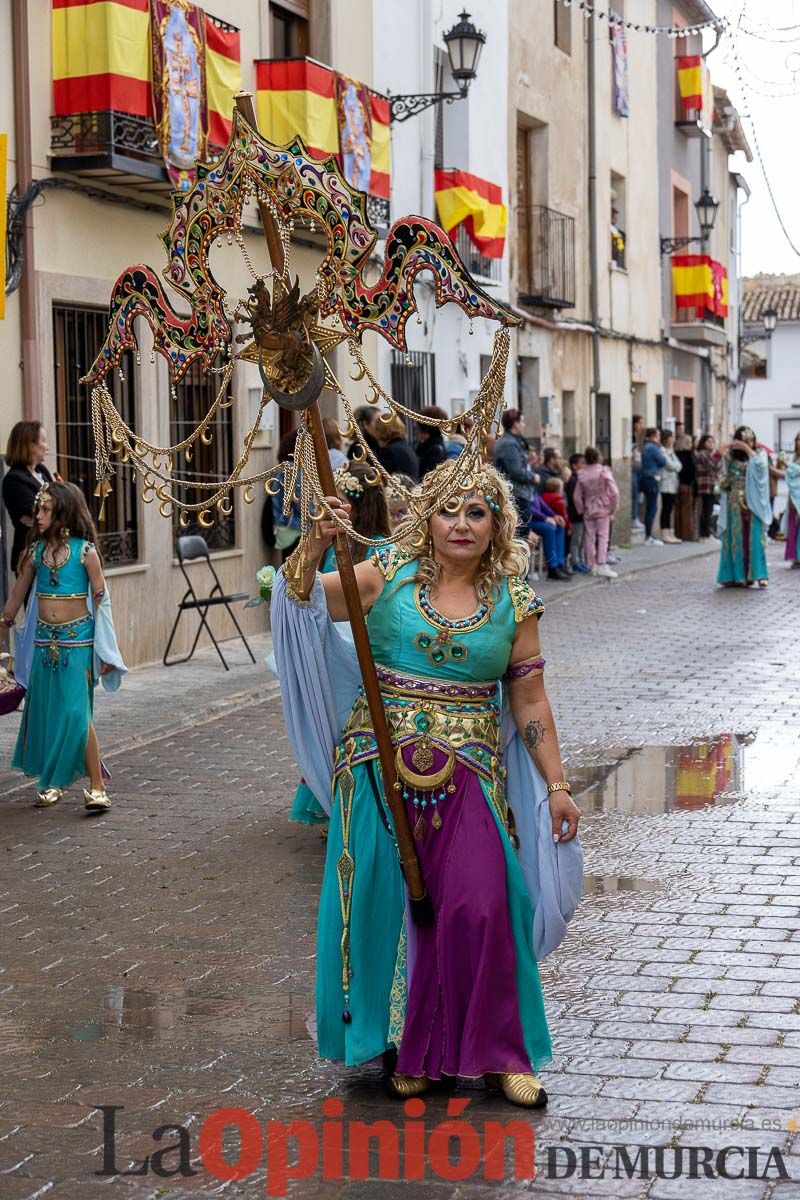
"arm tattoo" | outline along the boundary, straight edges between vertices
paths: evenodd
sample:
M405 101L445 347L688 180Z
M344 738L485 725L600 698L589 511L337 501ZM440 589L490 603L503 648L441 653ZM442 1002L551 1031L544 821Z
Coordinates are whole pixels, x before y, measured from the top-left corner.
M543 740L545 735L545 731L541 722L537 721L531 721L526 724L523 734L523 739L528 749L533 752L536 748Z

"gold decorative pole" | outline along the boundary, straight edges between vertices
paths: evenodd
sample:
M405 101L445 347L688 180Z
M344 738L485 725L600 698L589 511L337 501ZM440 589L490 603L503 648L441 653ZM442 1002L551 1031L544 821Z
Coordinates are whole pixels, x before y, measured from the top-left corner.
M335 539L336 558L371 720L380 760L387 803L392 815L401 868L408 884L412 916L419 925L433 921L433 910L425 888L409 822L396 772L394 751L387 723L356 579L347 534L340 530ZM317 470L323 494L334 497L336 490L318 400L314 400L312 404L304 409L306 423L313 441ZM259 198L258 203L269 254L274 269L282 278L285 270L284 251L276 221L267 203ZM237 108L251 127L258 130L252 94L243 92L236 96Z

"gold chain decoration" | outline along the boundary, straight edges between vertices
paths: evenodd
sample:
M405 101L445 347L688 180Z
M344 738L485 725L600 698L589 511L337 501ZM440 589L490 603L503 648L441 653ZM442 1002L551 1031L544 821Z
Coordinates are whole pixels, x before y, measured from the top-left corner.
M226 360L222 366L209 366L208 371L220 377L219 389L207 413L187 437L173 445L159 446L148 441L127 426L104 379L93 387L91 412L98 483L95 493L101 499L100 518L114 473L114 455L141 476L143 500L148 504L157 499L162 516L171 517L176 510L180 526L186 529L194 515L204 528L214 524L214 514L230 515L233 490L241 487L246 504L255 502L255 487L260 483L269 495L277 495L283 483L283 512L288 516L294 502L300 505L302 536L308 535L312 522L325 516L345 530L341 517L326 504L319 478L310 431L302 417L293 460L252 475L244 475L268 397L264 394L235 466L227 478L212 482L176 478L173 473L179 454L190 464L198 442L209 446L213 437L212 423L219 412L235 404L235 397L228 395L236 362L247 357L247 351L234 353L232 343L217 343ZM350 538L366 546L382 546L414 535L429 514L442 507L479 472L487 438L503 406L506 368L510 349L510 330L502 325L495 334L491 365L472 406L457 417L444 421L417 413L384 391L366 362L359 342L351 336L345 341L355 369L350 378L356 382L367 379L369 403L383 402L388 408L384 421L395 415L451 433L459 419L473 419L473 428L459 457L459 474L445 480L429 497L424 514L407 516L388 539L365 537L347 528ZM241 193L227 243L237 245L249 275L258 283L270 278L280 279L288 291L291 274L289 269L293 220L284 219L268 188L255 181ZM243 210L249 201L265 202L277 223L284 252L284 271L259 275L249 255L243 236ZM370 464L375 479L408 500L411 493L389 475L368 446L355 417L353 405L328 365L328 387L332 384L345 412L347 425L340 433L356 442L352 460ZM318 271L315 290L321 304L325 296L325 283ZM191 503L180 495L186 489L202 496ZM230 311L226 302L227 314L233 322L239 308ZM322 329L344 342L338 330ZM171 394L174 401L178 395L172 386Z

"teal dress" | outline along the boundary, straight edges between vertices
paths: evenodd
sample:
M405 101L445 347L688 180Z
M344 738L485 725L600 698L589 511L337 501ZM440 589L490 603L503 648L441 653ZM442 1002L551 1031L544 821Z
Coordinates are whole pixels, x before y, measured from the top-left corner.
M424 586L414 582L418 561L397 547L377 551L376 563L384 578L382 593L368 614L368 629L392 739L402 762L406 807L436 918L435 926L421 929L406 922L404 891L389 819L382 797L376 747L363 691L359 693L336 749L332 811L318 921L316 1005L319 1054L354 1065L376 1058L390 1047L399 1047L397 1071L414 1075L477 1077L487 1072L536 1071L552 1058L532 935L533 905L512 843L513 817L506 803L500 741L502 680L506 674L518 623L543 609L540 601L524 579L505 579L496 598L464 621L450 621L435 610Z
M87 610L86 615L74 620L55 623L36 621L33 654L22 716L12 766L29 776L37 777L40 790L56 787L64 789L86 773L85 758L89 729L93 719L93 670L94 620ZM36 592L40 600L53 597L88 599L89 581L84 562L91 543L74 537L65 542L69 552L67 560L58 568L50 568L42 560L44 542L38 542L33 549Z
M724 585L748 584L768 579L768 569L766 557L767 526L749 506L747 500L747 462L726 456L726 470L720 484L727 498L727 521L721 533L720 558L717 582Z

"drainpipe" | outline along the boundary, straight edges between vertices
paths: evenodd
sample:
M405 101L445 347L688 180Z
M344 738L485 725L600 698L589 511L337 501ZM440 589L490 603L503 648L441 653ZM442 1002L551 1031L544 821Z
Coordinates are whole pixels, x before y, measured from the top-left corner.
M591 324L593 328L592 339L592 379L590 394L592 398L596 397L600 387L599 286L597 268L598 251L597 240L597 166L596 129L596 79L595 60L596 18L593 10L588 26L587 69L588 113L588 175L590 291ZM589 436L593 441L593 432Z
M42 419L42 405L37 348L37 333L33 212L32 206L26 213L23 236L23 266L20 287L20 335L24 417L29 420ZM12 22L15 150L16 161L17 195L24 195L32 183L32 151L31 147L29 45L27 0L12 0Z

